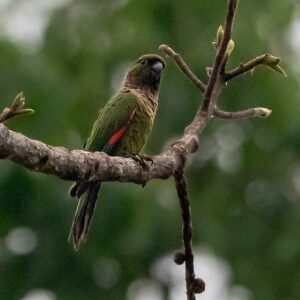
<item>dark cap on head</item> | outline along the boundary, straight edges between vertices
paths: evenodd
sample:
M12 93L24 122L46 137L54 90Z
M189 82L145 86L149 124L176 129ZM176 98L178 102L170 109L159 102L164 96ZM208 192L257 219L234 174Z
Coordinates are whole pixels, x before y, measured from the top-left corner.
M149 89L153 92L157 91L159 86L161 73L165 66L165 62L163 58L156 54L147 54L141 56L135 61L126 75L124 83L124 86L130 87L134 87L144 89Z
M164 68L166 64L164 59L160 56L156 54L145 54L138 58L137 62L139 62L145 60L151 62L149 63L161 62L163 66L163 68Z

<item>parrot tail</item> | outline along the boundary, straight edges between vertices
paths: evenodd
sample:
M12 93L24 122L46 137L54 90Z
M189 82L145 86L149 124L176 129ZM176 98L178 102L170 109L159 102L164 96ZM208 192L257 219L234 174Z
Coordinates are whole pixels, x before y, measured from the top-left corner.
M97 199L101 184L101 182L94 182L87 187L86 187L85 191L80 191L80 197L78 203L69 235L69 242L72 238L73 242L74 250L78 251L81 243L86 241L87 236L89 228L94 211ZM72 196L72 189L76 188L80 190L80 184L79 187L77 182L70 188L70 193Z

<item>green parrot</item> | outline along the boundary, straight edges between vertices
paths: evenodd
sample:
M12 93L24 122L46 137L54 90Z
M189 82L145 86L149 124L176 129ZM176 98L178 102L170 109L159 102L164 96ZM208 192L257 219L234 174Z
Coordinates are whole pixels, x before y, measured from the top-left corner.
M107 103L99 112L91 133L85 144L84 149L88 151L101 151L113 156L130 156L137 158L143 164L143 157L138 155L145 143L153 125L159 98L159 88L161 73L165 66L165 62L159 55L153 54L148 54L142 56L132 64L126 74L120 89ZM79 249L81 243L86 241L87 236L92 216L94 211L100 188L102 182L76 181L71 187L69 192L71 196L79 198L69 237L73 242L75 250Z

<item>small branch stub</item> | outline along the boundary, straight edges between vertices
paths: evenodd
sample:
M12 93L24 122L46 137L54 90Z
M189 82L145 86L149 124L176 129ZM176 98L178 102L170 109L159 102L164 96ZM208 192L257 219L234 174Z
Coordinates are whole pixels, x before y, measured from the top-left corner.
M23 92L22 92L18 94L13 101L12 105L8 108L9 107L4 108L1 114L0 115L0 123L2 123L16 116L17 116L35 113L33 112L35 111L29 108L24 108L25 104L25 96L24 98Z
M178 265L182 265L185 261L185 254L183 250L180 250L176 252L174 256L174 262Z

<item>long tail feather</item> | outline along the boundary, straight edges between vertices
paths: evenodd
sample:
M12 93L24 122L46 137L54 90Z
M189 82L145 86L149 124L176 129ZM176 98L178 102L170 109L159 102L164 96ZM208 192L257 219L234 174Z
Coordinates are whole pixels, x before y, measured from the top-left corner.
M77 209L76 210L70 232L69 236L69 240L73 239L73 245L75 250L78 251L81 243L86 241L87 236L92 217L94 212L97 199L99 191L101 185L101 181L90 185L78 201Z

